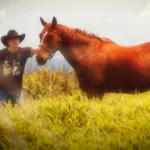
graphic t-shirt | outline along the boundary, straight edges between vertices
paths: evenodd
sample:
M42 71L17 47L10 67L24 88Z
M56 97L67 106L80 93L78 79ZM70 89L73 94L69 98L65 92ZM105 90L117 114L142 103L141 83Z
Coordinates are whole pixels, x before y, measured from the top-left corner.
M27 47L23 48L18 48L20 49L16 52L15 53L9 52L7 48L0 50L0 89L3 89L9 91L17 91L22 89L22 83L23 75L25 64L28 58L31 57L31 49L30 47Z

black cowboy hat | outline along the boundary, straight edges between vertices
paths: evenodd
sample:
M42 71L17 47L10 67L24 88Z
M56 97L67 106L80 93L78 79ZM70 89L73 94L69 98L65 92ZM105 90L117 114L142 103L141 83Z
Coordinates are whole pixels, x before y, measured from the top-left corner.
M7 34L7 35L2 36L1 38L1 42L7 47L8 47L8 43L7 42L9 38L18 37L20 42L20 43L24 40L25 36L25 34L20 35L14 30L9 30Z

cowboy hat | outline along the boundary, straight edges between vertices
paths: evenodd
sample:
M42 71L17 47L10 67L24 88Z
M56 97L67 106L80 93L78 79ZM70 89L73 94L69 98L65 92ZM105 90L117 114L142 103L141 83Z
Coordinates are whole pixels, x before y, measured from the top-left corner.
M24 40L25 36L25 34L20 35L14 30L9 30L7 34L7 35L2 36L1 38L1 42L7 47L8 47L8 42L7 44L8 39L15 37L18 37L20 42L20 43Z

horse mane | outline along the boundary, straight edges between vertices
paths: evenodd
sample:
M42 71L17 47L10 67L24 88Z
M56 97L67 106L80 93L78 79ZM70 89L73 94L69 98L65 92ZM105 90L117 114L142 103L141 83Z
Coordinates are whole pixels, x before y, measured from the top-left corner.
M100 37L97 36L93 33L89 33L84 30L82 30L78 28L70 28L61 24L59 24L59 27L64 28L65 27L68 31L68 32L73 34L78 33L86 37L87 38L91 38L99 40L99 41L103 41L105 43L117 44L115 42L108 38Z
M97 36L93 33L89 33L84 30L81 30L77 28L75 28L74 31L74 33L78 33L84 35L86 37L88 37L96 39L102 41L106 43L116 43L114 42L108 38L100 37Z
M101 37L100 39L106 43L112 43L117 44L115 42L108 38Z

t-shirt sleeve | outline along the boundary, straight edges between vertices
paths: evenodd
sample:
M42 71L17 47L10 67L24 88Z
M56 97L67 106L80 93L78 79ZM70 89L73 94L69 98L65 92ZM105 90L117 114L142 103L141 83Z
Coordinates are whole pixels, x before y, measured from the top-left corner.
M22 48L22 54L25 58L26 56L26 59L30 57L32 57L32 48L30 47L26 47Z

